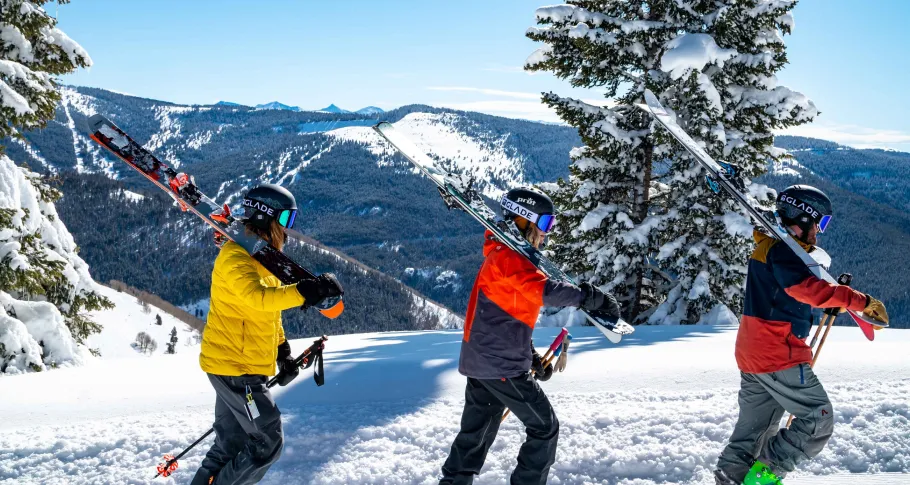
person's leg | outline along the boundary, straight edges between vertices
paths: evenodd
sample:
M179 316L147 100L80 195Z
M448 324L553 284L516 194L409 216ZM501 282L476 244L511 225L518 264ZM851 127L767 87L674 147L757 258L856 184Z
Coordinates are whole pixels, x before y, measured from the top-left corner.
M781 406L796 417L790 427L781 429L777 435L768 440L761 450L758 459L770 467L779 478L783 478L787 473L794 470L799 463L817 456L823 449L832 435L834 424L833 406L824 388L808 364L802 364L782 371L759 375L760 382Z
M215 437L214 443L207 453L190 485L207 485L211 483L211 479L232 459L241 451L248 438L247 434L227 405L216 393L215 418L213 426Z
M526 439L519 452L516 468L511 477L511 484L516 485L534 485L546 483L549 470L555 461L559 431L559 422L547 397L531 374L525 374L516 378L501 380L485 380L481 381L497 399L507 406L512 412L526 427Z
M741 386L738 397L739 409L739 416L728 443L718 458L715 474L717 485L740 484L760 452L761 443L769 434L769 429L778 428L783 409L759 381L756 374L741 373Z
M496 437L505 407L476 379L468 378L465 393L465 404L461 420L461 428L452 445L450 454L442 468L443 478L438 482L442 485L466 485L472 483L475 475L479 474L489 449Z
M241 376L237 377L209 376L219 396L244 430L248 437L239 453L226 463L215 478L214 484L236 485L255 484L262 478L272 464L279 458L283 444L283 437L279 411L266 386L266 376ZM252 397L255 406L247 407L247 390ZM259 414L251 418L250 412Z

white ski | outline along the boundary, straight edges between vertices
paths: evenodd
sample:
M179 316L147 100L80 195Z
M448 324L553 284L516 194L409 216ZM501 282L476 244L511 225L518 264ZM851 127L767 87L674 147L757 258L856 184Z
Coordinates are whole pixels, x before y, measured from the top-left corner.
M644 95L647 106L641 107L650 112L661 125L670 132L673 136L708 172L711 178L718 182L741 206L745 208L756 223L760 225L765 232L786 244L807 266L814 275L820 279L835 284L839 284L827 271L823 265L801 247L782 225L776 221L769 221L762 212L751 205L746 197L726 178L724 169L699 146L677 123L661 104L657 98L650 90L646 90ZM874 340L874 326L885 327L889 325L866 318L861 312L847 311L869 340Z
M497 239L505 244L511 249L523 255L550 279L575 284L573 280L555 264L551 262L522 238L516 237L511 233L502 218L489 208L480 196L468 186L470 182L465 182L459 175L451 174L438 168L433 161L425 152L410 141L407 136L399 132L389 122L381 122L372 128L390 143L407 159L438 186L445 202L451 207L456 206L471 215L493 233ZM634 332L634 328L621 319L613 322L599 315L584 312L588 321L597 328L613 343L619 343L623 336Z

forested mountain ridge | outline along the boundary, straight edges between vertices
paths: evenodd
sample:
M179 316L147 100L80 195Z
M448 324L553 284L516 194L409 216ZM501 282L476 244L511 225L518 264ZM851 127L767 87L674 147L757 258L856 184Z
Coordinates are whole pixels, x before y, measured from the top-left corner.
M213 197L236 205L240 192L260 181L280 182L294 192L302 208L296 229L330 247L337 249L461 313L481 258L481 227L464 214L444 208L432 183L415 173L407 163L368 129L379 120L390 120L429 150L430 146L447 167L472 174L483 184L485 195L494 196L515 185L556 180L567 172L569 150L580 143L577 134L569 127L414 105L375 115L265 110L236 106L185 106L123 95L95 88L67 88L56 118L44 131L25 133L25 140L8 142L8 154L18 162L60 175L64 197L57 206L98 280L118 279L186 306L207 298L211 265L215 252L208 234L197 221L170 208L169 199L87 139L86 117L97 112L106 115L163 159L196 176L197 184ZM819 140L780 136L777 144L792 151L798 163L774 169L760 180L778 189L795 182L819 184L833 196L836 214L832 230L821 241L836 261L832 272L849 271L856 275L855 286L885 300L897 323L910 317L906 285L907 259L899 256L910 232L910 222L903 214L901 193L908 178L900 176L910 155L876 150L856 150ZM361 303L379 309L395 306L393 294L366 284L361 290L383 296L380 304L366 297ZM316 253L297 255L320 271L335 270L335 262ZM366 318L351 326L364 330L405 329L408 325L390 316L382 319L400 323L373 328ZM299 326L302 335L322 332L324 321L311 316ZM882 223L870 227L867 210L881 215ZM855 176L869 169L871 177Z
M571 128L414 105L372 115L266 110L229 106L183 106L82 87L65 89L57 117L43 130L25 134L25 141L15 140L8 144L11 157L36 169L62 173L66 170L115 178L131 192L147 193L148 183L88 139L87 116L102 112L170 164L195 175L200 187L215 199L237 205L240 192L260 181L280 182L294 192L302 208L296 229L400 280L457 311L464 311L464 294L480 261L480 227L465 215L448 211L438 200L434 186L419 175L387 145L376 146L369 127L380 119L396 122L408 117L412 134L425 135L431 144L446 141L452 155L467 170L473 161L487 160L476 173L478 180L489 180L488 195L514 184L556 179L568 165L568 153L577 138ZM182 240L186 247L210 242L192 241L177 233L148 236L156 243L146 250L181 251L174 243ZM208 285L195 285L193 291L164 289L163 297L182 305L204 298ZM134 276L115 275L131 285L149 289L151 277L139 268L133 268ZM79 203L65 217L92 211ZM122 222L140 232L148 230L139 222ZM101 263L92 267L101 272Z

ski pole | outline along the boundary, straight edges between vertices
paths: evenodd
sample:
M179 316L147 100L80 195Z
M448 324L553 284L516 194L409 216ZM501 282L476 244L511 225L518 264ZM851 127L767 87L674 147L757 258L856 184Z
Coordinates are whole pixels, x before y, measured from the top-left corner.
M840 312L841 308L829 308L824 311L824 316L817 329L815 335L810 343L810 347L814 350L810 364L810 368L814 368L826 340L837 316ZM838 277L838 283L849 287L852 282L852 274L844 273ZM825 328L817 348L813 348L823 325ZM791 414L788 419L787 426L789 428L795 417Z
M293 361L296 367L306 369L316 363L317 367L314 371L314 378L318 386L322 386L324 382L322 355L328 337L323 335L302 353ZM157 472L154 478L163 477L167 477L175 471L178 467L178 460L184 456L214 431L214 427L210 429L194 442L176 456L172 456L168 454L163 456L164 462L157 465ZM278 383L278 376L276 375L267 382L266 387L271 388Z
M562 343L565 338L571 340L572 336L568 332L567 328L563 327L563 329L553 342L548 350L545 354L545 357L541 359L544 368L555 360L562 352L563 347ZM506 409L500 421L504 422L511 413L511 409ZM532 377L537 373L532 369L530 373Z
M829 308L824 311L825 317L827 320L824 332L818 346L814 351L810 367L814 367L823 347L832 326L837 316L840 312L841 308ZM849 286L852 282L852 274L844 273L838 277L838 283L845 286ZM821 321L819 326L821 328Z

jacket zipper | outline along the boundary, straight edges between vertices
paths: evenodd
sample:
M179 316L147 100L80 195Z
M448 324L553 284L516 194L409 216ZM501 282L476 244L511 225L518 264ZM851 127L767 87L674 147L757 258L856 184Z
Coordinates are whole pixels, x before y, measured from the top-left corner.
M792 359L792 346L789 339L793 335L792 330L790 331L785 339L788 347L789 357L787 358Z

